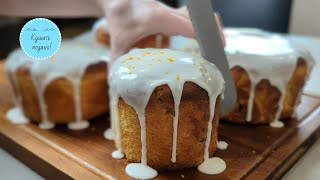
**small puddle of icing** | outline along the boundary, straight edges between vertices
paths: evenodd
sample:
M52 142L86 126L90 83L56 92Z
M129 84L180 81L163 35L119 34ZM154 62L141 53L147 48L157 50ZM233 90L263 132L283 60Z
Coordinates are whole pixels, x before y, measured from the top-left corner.
M217 157L214 157L204 161L203 163L198 166L198 170L203 173L206 174L210 175L214 175L222 173L226 168L226 164L222 159Z
M23 114L22 110L18 107L15 107L13 108L8 111L7 110L6 116L9 121L14 124L25 124L29 122L29 119Z
M75 121L68 124L68 128L72 130L79 130L88 128L90 124L89 123L88 121L82 120L80 121Z
M219 141L217 144L217 148L223 150L227 149L228 145L225 141Z
M270 123L270 125L271 127L276 128L280 128L284 127L284 123L282 121L276 120Z
M151 179L155 178L158 174L158 172L152 168L148 166L141 163L132 163L127 165L125 170L127 174L131 177L136 179L140 179L144 180L147 179Z
M114 134L113 129L110 128L108 129L104 132L104 137L109 140L114 140Z
M120 159L124 158L124 153L118 150L117 151L113 151L112 153L112 157L115 159Z
M46 130L51 129L55 127L55 124L48 121L41 121L43 122L39 123L39 125L38 125L40 129L45 129Z

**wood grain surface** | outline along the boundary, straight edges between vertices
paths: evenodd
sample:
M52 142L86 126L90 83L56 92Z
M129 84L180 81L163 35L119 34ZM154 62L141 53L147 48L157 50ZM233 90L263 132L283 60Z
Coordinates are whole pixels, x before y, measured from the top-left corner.
M111 157L111 154L115 149L114 143L103 138L103 131L109 127L109 115L104 115L91 121L91 127L85 130L77 131L70 131L64 126L59 126L52 130L42 130L38 128L36 124L18 125L11 124L5 117L5 112L13 106L10 88L5 76L3 63L0 62L0 146L45 178L52 179L130 179L125 173L124 169L128 163L125 159L121 160L116 160ZM278 179L295 163L320 135L319 124L320 126L320 98L306 95L304 95L300 106L298 107L296 119L287 120L285 128L277 129L266 126L238 125L227 123L221 123L219 129L219 140L226 141L229 145L228 150L218 150L215 156L220 157L226 161L227 169L222 174L214 176L205 175L200 173L194 168L177 171L165 172L161 172L156 179L197 179L201 180L210 179Z

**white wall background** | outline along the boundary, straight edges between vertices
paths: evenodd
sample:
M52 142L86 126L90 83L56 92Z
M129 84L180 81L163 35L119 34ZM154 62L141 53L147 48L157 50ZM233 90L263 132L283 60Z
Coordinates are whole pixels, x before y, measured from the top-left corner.
M307 35L314 36L319 36L320 38L320 0L294 0L291 14L290 29L290 33L295 34Z

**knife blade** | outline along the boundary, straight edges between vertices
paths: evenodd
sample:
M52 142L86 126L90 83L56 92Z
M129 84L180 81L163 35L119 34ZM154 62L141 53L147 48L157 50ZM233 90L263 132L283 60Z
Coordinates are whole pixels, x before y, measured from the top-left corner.
M189 14L193 25L200 48L201 54L205 59L214 64L218 67L222 74L225 81L225 91L224 98L221 103L221 109L220 111L222 115L225 115L231 111L236 101L236 92L234 82L231 76L231 73L220 34L218 24L215 17L211 0L187 0L186 3Z

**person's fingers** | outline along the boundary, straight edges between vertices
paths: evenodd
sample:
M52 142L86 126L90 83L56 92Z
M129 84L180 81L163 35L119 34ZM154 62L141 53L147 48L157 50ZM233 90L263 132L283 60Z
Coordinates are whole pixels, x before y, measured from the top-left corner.
M185 18L189 18L190 20L190 17L187 9L186 6L183 6L181 7L177 9L176 8L176 12L185 17Z
M121 56L129 51L131 44L128 43L130 42L121 42L118 40L111 40L111 61L114 61Z
M181 14L182 13L177 13L177 10L172 10L163 15L164 16L159 17L159 22L164 22L156 26L160 32L165 34L168 35L180 35L193 38L195 35L191 20L190 19L189 17Z

